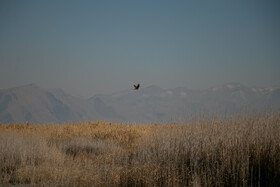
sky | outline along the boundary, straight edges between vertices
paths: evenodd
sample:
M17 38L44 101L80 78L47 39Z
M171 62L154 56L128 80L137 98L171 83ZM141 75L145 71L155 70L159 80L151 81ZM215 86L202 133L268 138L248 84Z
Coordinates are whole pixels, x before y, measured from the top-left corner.
M32 83L44 88L61 88L72 95L84 97L89 97L99 93L112 93L127 89L132 89L133 84L140 83L142 87L156 85L165 88L184 87L194 89L202 89L227 83L236 82L251 86L280 87L280 1L265 0L261 1L228 0L206 1L199 0L187 1L155 1L151 0L131 1L87 1L81 0L77 1L65 0L56 1L18 0L0 0L0 89L4 89Z

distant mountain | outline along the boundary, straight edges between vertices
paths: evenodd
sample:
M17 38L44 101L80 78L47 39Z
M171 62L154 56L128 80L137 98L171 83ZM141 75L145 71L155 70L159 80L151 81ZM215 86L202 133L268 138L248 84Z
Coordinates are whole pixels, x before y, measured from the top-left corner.
M140 121L155 122L185 121L191 116L196 116L202 113L211 115L214 113L219 116L229 115L239 113L246 110L259 112L276 111L280 109L280 89L263 88L253 87L248 87L238 83L231 83L233 84L228 84L203 90L193 90L180 87L173 89L163 89L154 85L143 88L138 91L133 90L107 95L101 95L95 96L89 99L90 102L98 98L116 110L119 116L122 116L124 121L133 121L140 122Z
M202 90L193 90L181 87L170 89L163 89L154 85L135 90L131 89L111 94L102 94L96 95L88 99L83 99L72 96L59 89L43 89L34 84L3 90L0 90L0 122L6 123L30 121L36 123L96 120L102 120L122 122L162 122L183 121L188 120L190 116L195 116L202 113L216 114L222 116L228 113L228 115L240 112L246 109L259 112L274 111L279 111L280 107L280 89L254 87L250 87L237 83L233 83Z
M25 121L40 122L56 122L69 121L84 120L88 119L88 115L94 111L92 105L85 105L84 101L80 100L65 93L61 90L45 90L33 84L28 85L19 87L0 91L0 122L21 122Z

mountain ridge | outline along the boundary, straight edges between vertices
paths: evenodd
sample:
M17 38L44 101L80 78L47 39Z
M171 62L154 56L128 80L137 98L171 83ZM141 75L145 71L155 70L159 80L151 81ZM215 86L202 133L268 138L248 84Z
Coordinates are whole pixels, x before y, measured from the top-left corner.
M122 122L167 122L178 119L187 119L193 115L197 115L203 110L209 113L217 112L221 117L227 113L232 114L237 113L246 108L250 110L254 110L262 112L266 112L268 109L274 111L279 111L280 107L280 88L264 88L253 86L248 86L238 83L231 83L227 84L200 90L194 90L182 87L178 87L171 89L163 89L155 85L140 88L140 90L129 89L110 94L98 94L86 99L73 96L65 92L61 89L44 89L33 83L27 85L6 89L0 89L0 123L14 123L28 121L35 123L63 122L70 121L104 120Z

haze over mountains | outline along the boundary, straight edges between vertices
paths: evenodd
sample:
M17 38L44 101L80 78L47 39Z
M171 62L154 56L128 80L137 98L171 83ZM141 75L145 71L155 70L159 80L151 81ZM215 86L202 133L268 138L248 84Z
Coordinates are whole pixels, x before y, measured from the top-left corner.
M78 98L66 93L60 89L44 89L34 84L27 85L10 89L0 90L0 122L5 123L22 122L29 121L35 123L62 122L71 121L103 120L121 122L164 122L187 121L190 116L199 115L202 111L208 113L215 113L220 116L238 113L246 109L259 112L275 111L279 111L280 107L280 88L270 88L250 87L237 83L233 83L202 90L193 90L180 87L172 89L163 89L154 85L142 88L136 91L133 88L116 93L106 95L102 94L96 95L88 99Z

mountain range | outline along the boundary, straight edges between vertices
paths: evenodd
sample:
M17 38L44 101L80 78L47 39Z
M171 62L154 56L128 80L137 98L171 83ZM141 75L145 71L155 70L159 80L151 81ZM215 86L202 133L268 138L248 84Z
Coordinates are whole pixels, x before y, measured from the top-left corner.
M280 88L266 88L246 86L238 83L233 83L201 90L193 90L181 87L170 89L163 89L157 86L153 85L135 90L131 89L111 94L99 94L87 99L76 97L69 94L60 89L45 89L33 84L7 89L0 90L0 123L13 123L29 121L33 123L68 122L95 120L101 120L121 122L171 122L186 121L190 118L204 113L212 115L214 113L219 116L238 114L245 110L258 112L279 111L280 107Z

